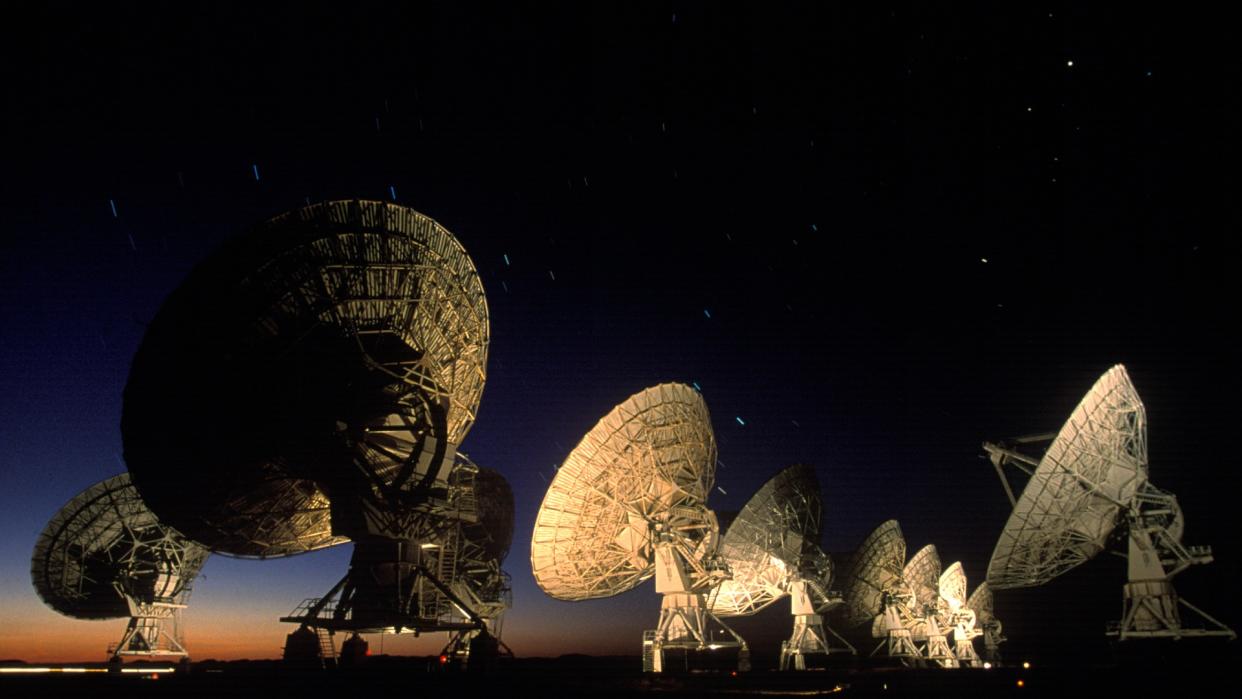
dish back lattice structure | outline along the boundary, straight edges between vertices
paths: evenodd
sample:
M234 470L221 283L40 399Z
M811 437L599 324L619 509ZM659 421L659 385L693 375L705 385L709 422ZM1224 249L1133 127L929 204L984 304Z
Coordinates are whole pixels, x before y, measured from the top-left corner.
M914 665L920 663L921 653L912 640L910 627L913 621L912 610L916 604L914 592L904 578L906 543L900 526L896 520L888 520L879 525L863 542L850 558L844 574L844 604L841 614L843 628L856 630L865 625L870 631L871 636L880 640L870 655L875 656L883 651L884 656L905 665Z
M644 669L663 672L666 650L700 651L725 647L739 649L739 664L746 664L746 643L707 609L705 595L729 575L716 553L720 543L717 519L706 503L714 481L716 446L707 408L700 394L683 384L662 384L637 393L613 409L589 431L561 465L540 506L531 540L531 566L537 584L553 598L568 600L584 600L619 595L655 575L657 592L663 596L658 628L644 633Z
M122 427L127 465L143 497L162 518L219 553L268 558L310 551L350 540L355 544L349 571L314 610L305 607L286 619L331 632L457 631L484 628L484 618L444 575L457 569L447 536L470 518L473 479L457 465L457 448L474 422L484 383L489 332L486 299L474 265L458 241L441 225L412 209L378 201L331 201L276 216L234 240L198 266L167 300L151 323L133 363L125 392Z
M939 586L940 603L939 609L947 629L951 630L952 647L955 657L960 667L977 667L983 665L974 647L974 640L982 633L977 629L978 615L969 605L967 576L961 562L954 562L940 575Z
M903 571L903 577L913 592L914 602L910 610L912 621L909 625L913 641L920 648L922 659L939 667L950 668L958 667L958 663L945 635L946 609L942 607L942 600L940 592L941 564L938 551L934 545L928 544L916 552L907 563Z
M996 616L993 596L989 584L985 581L978 586L968 599L966 606L976 614L977 624L982 633L984 644L984 652L981 659L993 666L998 666L1001 662L999 647L1006 639L1003 634L1003 626Z
M187 604L192 582L210 554L208 550L157 519L147 507L125 473L97 483L73 498L53 516L36 542L32 558L32 583L44 603L63 615L79 619L130 618L121 640L109 651L113 656L182 657L187 655L181 633L180 612Z
M993 590L1042 585L1104 551L1114 530L1121 527L1127 541L1128 581L1124 586L1122 620L1109 629L1109 634L1123 640L1134 638L1236 637L1233 631L1184 599L1178 597L1172 585L1173 576L1192 565L1208 563L1213 558L1209 547L1183 545L1181 541L1185 521L1175 496L1154 486L1148 479L1147 421L1145 408L1123 365L1110 368L1092 387L1039 459L1025 452L1033 445L1047 441L1048 435L1002 443L985 443L983 448L992 461L1014 508L989 562L987 581ZM1015 498L1003 466L1013 466L1030 476L1020 497ZM1192 628L1183 624L1181 608L1189 610L1206 625Z
M514 522L514 501L512 491L506 479L497 471L476 466L460 453L455 477L462 492L473 493L473 497L464 498L459 516L450 521L440 545L438 564L443 565L441 579L448 579L455 594L466 602L487 625L481 629L467 629L454 632L440 655L452 654L463 666L470 661L471 650L490 636L501 655L512 655L501 639L504 614L512 604L511 578L501 567L511 546ZM456 613L448 599L442 599L444 617Z
M819 484L813 469L804 465L794 465L779 472L754 494L726 530L719 553L733 574L710 593L709 605L712 612L723 617L751 615L788 595L794 620L793 635L782 643L780 669L806 669L806 656L855 651L852 647L823 624L822 614L842 603L841 596L830 591L833 571L831 561L821 548L822 502Z

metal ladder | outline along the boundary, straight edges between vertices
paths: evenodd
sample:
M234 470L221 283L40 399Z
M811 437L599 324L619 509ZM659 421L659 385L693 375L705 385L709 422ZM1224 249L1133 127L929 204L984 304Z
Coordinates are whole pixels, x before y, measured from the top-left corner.
M316 627L315 630L319 641L321 661L324 667L337 666L337 659L334 642L330 631L321 627Z
M434 567L429 567L428 574L433 576L446 586L450 587L455 577L458 555L458 542L459 532L454 528L446 531L440 540ZM417 586L415 603L422 617L436 618L452 613L453 607L448 597L426 580L422 580Z
M655 672L655 641L657 630L644 630L643 635L642 656L643 672Z
M451 584L456 576L459 532L454 528L443 540L437 565L436 574L439 580L446 585Z

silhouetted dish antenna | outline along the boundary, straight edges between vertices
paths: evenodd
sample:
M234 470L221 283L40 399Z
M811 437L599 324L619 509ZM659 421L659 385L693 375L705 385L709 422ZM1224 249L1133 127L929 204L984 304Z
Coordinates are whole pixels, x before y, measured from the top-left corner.
M480 467L475 477L474 489L479 521L471 527L471 540L481 548L481 555L489 560L502 561L507 557L512 541L514 526L514 499L512 490L506 479L497 471Z
M722 617L751 615L786 595L790 596L794 627L792 637L782 643L780 669L806 669L805 656L854 651L853 647L833 633L839 644L831 644L821 614L842 603L841 597L831 592L832 563L820 547L822 512L822 498L814 469L804 465L795 465L781 471L756 492L729 526L722 540L720 555L729 567L733 577L722 582L709 597L711 612Z
M663 672L666 649L698 650L737 647L745 662L745 642L708 610L704 596L728 575L718 558L719 534L715 514L705 506L714 481L716 446L706 405L696 390L681 384L661 384L636 394L609 412L576 446L558 470L538 512L531 543L531 566L536 581L549 596L565 600L583 600L620 595L655 574L657 591L663 598L658 628L644 633L644 667L649 671ZM724 634L714 633L709 624L714 622Z
M1020 449L1049 439L1049 435L984 445L1015 507L994 549L986 579L994 590L1042 585L1095 556L1106 547L1113 531L1120 526L1128 540L1128 577L1123 596L1123 619L1108 632L1122 640L1130 638L1213 636L1236 638L1233 631L1175 594L1172 577L1191 565L1211 562L1211 548L1182 545L1184 518L1175 496L1152 485L1148 479L1147 428L1144 407L1124 367L1118 364L1105 373L1085 396L1039 460ZM1002 468L1010 464L1031 476L1020 498L1016 498ZM1207 624L1207 628L1184 628L1178 602Z
M912 621L910 611L915 604L914 592L903 578L906 544L898 521L888 519L870 534L851 557L844 576L844 605L842 615L844 628L857 628L865 624L870 626L871 635L881 640L870 655L874 656L883 650L885 655L904 664L916 664L921 656L911 638L909 626Z
M355 545L350 571L329 594L286 618L329 631L459 630L482 627L485 621L438 576L449 568L436 547L447 525L468 516L461 485L453 479L456 450L475 419L484 382L488 339L488 315L482 285L467 252L444 227L414 210L381 201L335 201L310 206L270 219L228 244L196 268L164 304L149 327L133 363L125 395L122 425L126 462L143 497L164 520L218 552L244 556L285 556L352 540ZM447 605L465 620L429 615Z
M945 636L940 606L941 600L939 585L941 574L941 563L936 546L928 544L913 555L903 570L903 577L914 594L914 604L911 609L913 620L909 625L912 639L920 649L923 659L940 667L951 668L959 666Z
M989 584L985 581L978 586L968 599L966 604L976 615L978 627L981 629L984 642L984 653L981 659L993 665L998 665L1001 661L999 650L999 645L1007 639L1003 635L1003 626L995 614L994 600Z
M180 632L179 616L189 597L191 583L207 559L209 551L158 520L147 507L125 473L89 487L62 507L46 526L37 541L32 558L32 582L46 605L66 616L79 619L104 619L129 617L129 623L121 641L111 651L114 656L147 656L178 657L187 655Z

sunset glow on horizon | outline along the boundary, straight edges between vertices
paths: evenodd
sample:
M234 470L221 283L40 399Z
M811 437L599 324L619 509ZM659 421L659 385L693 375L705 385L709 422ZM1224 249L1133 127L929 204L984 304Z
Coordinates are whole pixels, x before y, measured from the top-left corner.
M804 466L820 490L820 550L823 623L865 657L880 643L862 618L841 618L859 547L880 522L898 520L909 552L931 545L976 588L987 580L1011 658L1076 662L1114 657L1108 623L1156 624L1134 610L1175 608L1188 629L1193 605L1232 630L1242 627L1242 547L1227 455L1237 420L1238 199L1230 159L1242 117L1230 48L1232 24L1181 10L940 3L907 8L860 3L503 3L486 9L439 0L411 3L23 3L1 119L7 136L0 189L0 661L103 663L128 626L129 601L142 600L128 652L181 652L156 631L175 608L189 660L278 660L297 623L382 629L402 622L455 627L499 618L499 639L519 658L600 655L656 658L665 639L692 645L713 593L742 585L723 540L750 498L784 468ZM1120 364L1142 400L1144 490L1102 499L1075 479L1048 490L1057 530L1012 517L1048 446L1028 436L1057 432L1095 380ZM637 423L585 438L629 397L668 383L691 387L698 448L660 437L674 459L658 461ZM811 589L787 576L763 592L778 601L750 616L724 617L761 666L795 636L790 599ZM1126 567L1123 505L1172 520L1152 540L1184 554L1159 575ZM450 634L365 635L372 656L437 656ZM103 495L66 507L99 483L132 476L128 510ZM1083 529L1097 538L1063 556L1005 533L1039 532L1050 548ZM575 451L588 462L616 437L605 478L577 478ZM303 632L290 653L312 666L324 647ZM1004 548L1039 559L999 579ZM663 626L654 562L671 603ZM1061 511L1068 490L1083 511Z

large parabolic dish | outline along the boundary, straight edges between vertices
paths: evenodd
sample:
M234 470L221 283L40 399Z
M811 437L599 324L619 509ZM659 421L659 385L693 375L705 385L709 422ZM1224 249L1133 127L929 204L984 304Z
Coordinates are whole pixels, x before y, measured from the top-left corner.
M895 520L887 520L870 534L850 558L843 577L845 581L845 602L842 613L844 627L859 630L864 626L873 638L882 639L873 654L885 646L888 657L899 660L904 664L919 664L920 653L913 643L910 624L913 620L911 610L915 603L914 595L904 577L906 545L901 528Z
M939 586L941 616L947 627L951 628L953 641L953 651L960 666L977 667L981 662L972 642L981 633L977 630L978 616L967 604L968 581L961 562L955 562L944 570L940 577Z
M411 209L378 201L335 201L310 206L271 219L228 244L197 267L164 304L150 324L132 366L125 392L122 425L126 462L143 497L163 520L221 553L245 556L280 556L314 550L357 537L366 515L343 502L359 498L385 502L408 513L441 487L457 446L473 423L484 382L488 339L488 309L475 267L458 241L435 221Z
M978 618L979 624L985 624L995 619L994 604L994 599L989 584L985 581L976 587L975 591L971 593L965 605L974 611Z
M478 513L477 533L471 537L479 543L488 557L501 563L507 556L512 542L514 527L514 499L512 490L507 481L498 471L480 467L475 477L475 495Z
M561 465L539 509L531 541L531 566L536 581L547 594L563 600L582 600L612 596L627 591L654 574L662 605L657 628L644 632L643 659L645 671L663 672L666 650L707 651L736 647L739 669L750 668L745 641L709 610L705 596L728 575L717 554L720 542L718 522L706 502L713 483L717 449L706 405L697 391L681 384L662 384L637 393L612 410L592 428Z
M682 384L661 384L636 394L612 410L591 429L560 466L538 512L531 543L531 564L536 582L551 596L565 601L609 597L633 588L654 574L654 541L656 526L675 526L690 546L714 545L715 521L705 504L714 480L716 446L706 406L698 392Z
M211 552L158 520L143 501L125 473L93 485L69 501L52 518L36 542L32 560L32 581L39 595L49 607L69 617L87 619L130 618L125 633L111 651L116 656L186 657L178 620L188 600L191 584Z
M843 611L845 627L853 627L872 622L884 609L886 595L894 591L906 589L902 577L905 560L906 544L900 526L896 520L888 520L882 524L867 537L853 556L845 577L845 605Z
M984 651L983 659L995 664L1000 661L999 645L1006 640L1002 633L1002 625L995 615L994 600L993 595L988 583L985 581L976 587L967 600L966 607L974 612L976 616L977 627L982 630L984 645Z
M904 568L903 573L903 578L913 592L916 600L920 607L919 614L922 615L926 609L935 609L940 597L939 582L941 575L941 562L936 547L932 544L928 544L914 554Z
M961 607L967 606L967 589L968 583L963 566L960 562L955 562L945 569L939 579L939 595L955 609Z
M992 588L1002 589L1042 585L1100 553L1112 540L1114 529L1126 543L1127 581L1124 586L1122 619L1107 632L1121 640L1141 638L1237 637L1231 629L1176 593L1171 579L1188 567L1212 562L1211 547L1182 544L1185 519L1175 496L1151 483L1148 477L1147 426L1144 407L1123 365L1109 369L1092 387L1039 460L1015 447L1043 440L1039 437L1017 439L1013 444L987 443L983 445L1015 507L996 545L988 570L988 581ZM1019 499L1014 497L1003 468L1011 464L1031 476ZM1197 626L1182 619L1184 612L1198 618Z
M913 593L915 601L909 611L912 618L909 627L914 641L921 642L925 659L942 667L958 667L957 662L944 633L949 622L947 604L942 602L939 585L941 574L941 562L935 546L930 544L917 551L904 568L903 577Z
M32 558L32 582L42 601L61 614L78 619L102 619L126 617L132 615L127 598L149 603L158 600L182 600L210 552L159 521L147 507L125 473L93 485L69 501L49 522L37 540Z
M719 616L741 616L753 614L784 596L790 596L790 611L794 621L792 635L781 646L780 669L806 669L806 656L855 651L842 638L840 646L833 645L820 613L841 602L840 598L831 594L832 568L830 560L820 547L822 502L819 484L813 469L804 465L795 465L781 471L756 492L729 526L722 540L720 556L728 565L732 575L718 585L709 598L711 612Z
M720 554L730 567L732 578L722 582L711 597L711 610L719 616L739 616L753 614L788 594L790 583L806 569L811 569L818 582L827 588L831 580L831 563L820 547L822 504L819 484L813 469L804 465L795 465L781 471L756 492L729 526L722 540Z
M1039 463L1018 500L997 543L988 568L987 579L994 590L1041 585L1094 557L1104 548L1123 504L1129 503L1147 479L1148 469L1145 409L1124 367L1118 364L1101 377L1075 409Z

